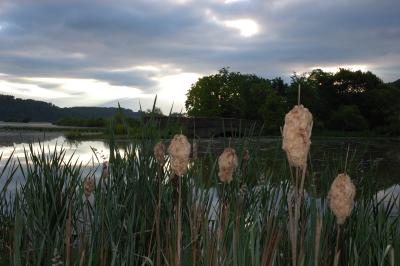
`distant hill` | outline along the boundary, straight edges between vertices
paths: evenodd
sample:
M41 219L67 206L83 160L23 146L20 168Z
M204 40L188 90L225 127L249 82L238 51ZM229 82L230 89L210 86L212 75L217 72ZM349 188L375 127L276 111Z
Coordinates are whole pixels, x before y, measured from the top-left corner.
M111 117L116 114L118 108L114 107L79 107L61 108L50 103L28 99L26 100L13 97L15 96L0 95L0 121L36 122L54 122L62 118L72 117L85 119L98 118L106 118ZM122 108L123 113L128 117L138 117L140 114L129 109Z
M400 79L399 79L395 81L390 83L389 84L396 87L400 89Z

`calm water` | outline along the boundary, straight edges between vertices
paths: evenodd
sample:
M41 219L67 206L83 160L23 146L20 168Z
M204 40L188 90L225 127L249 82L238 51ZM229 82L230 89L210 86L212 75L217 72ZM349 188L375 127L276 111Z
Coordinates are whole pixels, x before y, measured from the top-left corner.
M310 154L313 168L318 178L318 170L329 164L334 160L341 162L345 162L346 152L349 147L349 157L352 161L352 177L356 182L364 178L366 172L377 174L371 178L376 178L377 184L377 193L381 195L387 192L394 194L400 194L400 139L396 138L389 139L385 138L368 139L358 138L313 138ZM67 158L73 155L75 159L82 163L86 167L83 167L84 174L98 167L96 174L100 169L98 160L103 161L108 161L108 146L106 142L102 141L90 141L70 142L66 140L62 133L51 132L46 134L35 132L26 132L0 131L0 153L2 153L2 157L0 161L0 172L2 169L7 159L14 153L13 158L24 159L24 149L28 148L28 143L33 143L34 149L38 150L40 146L44 147L47 152L54 150L53 148L62 146L66 151ZM280 147L280 141L277 137L255 140L249 144L253 146L265 155L271 163L285 160L285 156ZM200 141L198 145L200 153L212 152L218 154L224 147L227 143L217 139L214 140L206 139ZM23 182L21 175L17 174L15 180L8 189L13 190L18 183ZM4 176L0 181L0 188L4 185ZM93 151L93 147L96 151L97 159Z
M109 149L105 142L101 141L93 141L71 142L66 139L62 133L52 132L44 134L37 132L17 132L8 131L4 132L0 132L0 153L2 157L0 161L0 171L2 170L8 159L12 156L13 162L18 163L17 159L20 159L21 164L25 164L25 150L29 150L29 144L32 144L34 150L37 151L44 147L45 153L49 153L54 151L55 147L65 149L65 157L67 161L71 156L80 163L82 163L82 167L83 175L87 174L91 171L95 171L95 174L99 174L101 170L99 161L108 161L108 151ZM9 191L13 191L17 185L19 183L23 182L23 178L20 172L17 171L13 181L9 187ZM5 180L4 175L0 181L0 189L4 184ZM96 156L93 151L93 147L96 151Z

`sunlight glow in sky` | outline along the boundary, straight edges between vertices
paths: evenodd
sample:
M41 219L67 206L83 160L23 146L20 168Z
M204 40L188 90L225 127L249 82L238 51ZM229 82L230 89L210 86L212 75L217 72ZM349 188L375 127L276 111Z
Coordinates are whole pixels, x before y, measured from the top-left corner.
M228 27L234 28L239 30L241 35L244 37L250 37L258 33L259 32L259 28L258 24L254 21L250 19L240 19L236 20L230 20L224 21L224 24Z
M180 103L184 102L186 99L186 94L190 88L192 84L196 82L202 75L195 73L180 73L180 74L165 76L158 79L160 91L157 95L162 99L169 99L174 102L174 106L178 103L178 107L183 108ZM181 112L178 108L177 112Z
M364 71L364 72L369 70L370 69L369 66L365 65L340 65L338 66L316 66L312 67L309 69L310 71L314 69L320 69L326 72L329 72L334 73L338 71L339 71L340 68L348 69L353 71L357 71L359 70Z

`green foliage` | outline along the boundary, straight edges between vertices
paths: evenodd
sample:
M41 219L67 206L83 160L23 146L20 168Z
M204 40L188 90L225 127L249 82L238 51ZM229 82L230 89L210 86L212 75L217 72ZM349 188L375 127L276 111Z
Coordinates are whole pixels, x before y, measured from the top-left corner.
M265 123L265 127L267 131L273 133L279 131L279 128L284 118L286 111L286 106L285 99L273 91L269 91L266 98L264 104L259 108L259 113Z
M342 130L353 131L364 130L368 128L367 122L362 115L360 111L356 105L341 105L338 110L331 112L330 124L328 125L330 129Z
M275 78L270 81L253 75L230 72L224 67L218 74L202 77L192 86L187 95L186 107L190 116L216 117L221 116L257 120L262 120L267 127L267 131L279 134L279 126L283 124L282 114L282 108L286 112L298 103L298 89L301 84L301 96L300 103L307 107L314 115L314 128L321 131L325 129L349 131L371 129L382 134L398 134L397 118L400 113L400 90L399 81L386 84L379 78L371 72L353 71L346 69L341 69L336 73L325 72L319 68L301 75L294 74L291 78L291 82L288 87L281 78ZM350 115L349 119L344 118L346 114Z
M82 132L77 130L72 130L74 131L69 131L65 133L65 137L70 140L73 140L82 138Z
M299 76L295 73L291 78L292 82L287 91L287 108L290 109L294 106L298 104L298 93L299 85L301 86L300 97L301 95L300 103L306 107L314 114L318 114L323 108L321 105L321 101L317 86L315 81L311 79L304 76Z
M102 118L85 119L73 117L70 117L66 118L62 118L55 123L56 125L65 126L85 127L105 127L106 125L106 119Z
M264 104L268 90L271 90L271 86L268 80L249 74L242 74L238 72L229 72L228 69L224 68L217 74L201 78L192 86L187 95L186 108L189 116L201 116L212 117L212 116L256 119L260 118L258 112L261 105Z
M181 126L178 120L173 120L177 122L172 122L168 119L166 123L161 124L160 116L163 116L161 109L156 106L157 97L156 97L153 104L153 108L151 110L149 109L145 112L140 111L140 119L131 118L126 116L120 107L119 110L113 118L108 121L105 133L108 137L128 138L146 139L151 138L167 138L181 132L184 133L186 129Z
M165 115L163 114L161 109L159 107L155 107L154 110L148 109L146 110L145 114L152 114L160 116L161 116Z

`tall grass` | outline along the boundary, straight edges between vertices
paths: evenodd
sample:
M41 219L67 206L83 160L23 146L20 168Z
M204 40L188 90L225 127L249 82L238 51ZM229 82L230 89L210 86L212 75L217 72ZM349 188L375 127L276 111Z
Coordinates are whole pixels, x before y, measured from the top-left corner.
M161 169L153 154L153 147L160 139L154 132L155 124L142 124L143 132L141 137L132 139L122 153L115 143L115 139L110 139L109 177L101 179L98 175L93 203L86 201L83 192L83 179L95 175L95 165L88 174L75 156L66 158L63 146L50 151L45 146L35 151L31 145L16 165L11 164L16 160L9 159L0 171L3 186L0 190L0 265L54 265L55 257L67 265L176 265L177 244L176 203L176 190L170 179L169 157ZM287 198L290 188L290 168L284 161L271 166L257 147L258 136L253 135L249 138L224 139L225 145L235 147L239 158L239 165L230 184L221 184L218 178L217 153L212 152L212 147L201 147L201 140L197 142L204 155L190 161L188 172L181 179L181 244L180 265L288 265L292 263ZM391 215L397 198L388 199L387 204L377 198L373 192L373 184L366 179L357 185L358 193L354 210L342 228L340 265L394 265L400 263L400 237L399 218ZM305 251L298 259L298 265L332 265L335 255L336 228L335 218L328 207L326 196L333 179L342 167L344 158L330 163L319 169L315 169L310 161L305 187L307 192L301 204L302 211L299 220L299 238L303 240L300 248ZM6 191L17 168L21 171L24 179L11 197ZM350 160L347 172L351 175L358 162ZM251 158L243 160L247 148ZM277 152L277 156L284 156L283 152ZM318 173L321 178L312 178Z

